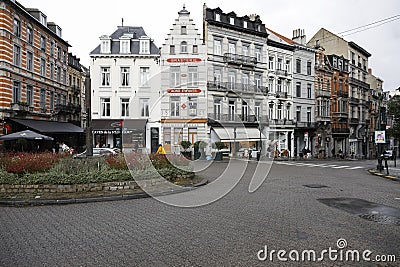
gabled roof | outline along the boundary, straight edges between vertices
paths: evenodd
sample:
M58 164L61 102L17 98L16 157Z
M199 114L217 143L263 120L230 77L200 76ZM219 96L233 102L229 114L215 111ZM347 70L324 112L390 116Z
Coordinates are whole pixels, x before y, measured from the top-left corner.
M120 54L120 49L119 38L123 36L130 36L131 40L137 40L135 41L131 41L130 54L139 54L139 44L138 40L142 37L147 37L143 27L124 26L118 26L116 31L110 35L111 41L111 54ZM152 40L150 40L150 54L159 54L159 50ZM90 55L95 54L100 54L100 44L94 50L90 52Z
M275 41L281 41L278 39L280 39L288 43L289 44L294 44L296 43L292 40L272 30L267 27L266 26L267 31L270 35L269 34L269 39L271 39ZM274 34L277 38L273 38Z

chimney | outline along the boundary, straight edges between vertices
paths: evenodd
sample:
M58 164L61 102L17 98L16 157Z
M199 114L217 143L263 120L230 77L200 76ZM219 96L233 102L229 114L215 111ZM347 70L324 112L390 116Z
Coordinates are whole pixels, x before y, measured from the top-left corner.
M293 41L302 45L306 45L306 37L304 29L296 29L294 30L293 31L293 35L292 39Z

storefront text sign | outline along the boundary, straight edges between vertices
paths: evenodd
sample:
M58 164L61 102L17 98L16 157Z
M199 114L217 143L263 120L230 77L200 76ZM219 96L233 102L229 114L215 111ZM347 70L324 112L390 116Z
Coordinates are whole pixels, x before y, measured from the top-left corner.
M202 61L201 58L169 58L168 57L167 62L172 63L184 63L188 62L192 63L196 62L200 62Z

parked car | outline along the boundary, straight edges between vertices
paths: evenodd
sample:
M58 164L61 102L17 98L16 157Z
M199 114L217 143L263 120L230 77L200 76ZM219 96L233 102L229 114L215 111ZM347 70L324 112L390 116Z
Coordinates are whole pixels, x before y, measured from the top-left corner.
M115 150L110 148L93 148L93 157L99 157L111 155L117 154L119 153ZM86 158L87 156L87 151L85 150L84 152L77 154L74 155L73 158Z
M384 150L383 157L384 157L388 159L389 159L393 160L394 158L393 154L393 150L386 150L385 152Z

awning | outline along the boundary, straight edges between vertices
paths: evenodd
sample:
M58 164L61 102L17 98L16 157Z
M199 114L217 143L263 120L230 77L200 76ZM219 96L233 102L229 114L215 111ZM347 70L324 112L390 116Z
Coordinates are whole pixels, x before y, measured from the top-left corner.
M120 133L121 123L122 123L123 134L124 133L129 133L135 131L145 131L146 129L147 119L127 119L123 120L107 119L94 119L96 120L92 120L92 125L93 133L96 134L116 134Z
M13 121L27 127L43 133L83 133L84 131L82 128L70 123L64 122L47 121L41 120L18 119L10 119Z
M45 140L49 141L54 140L53 138L45 135L40 134L30 130L25 130L19 132L13 133L6 135L0 137L0 140L17 140L21 139L34 140Z
M260 136L260 132L258 128L254 128L236 127L237 128L231 127L224 127L226 128L218 127L214 127L216 128L212 128L222 142L245 141L259 141L261 137L261 139L268 139L262 134L262 132ZM236 137L235 134L235 130L236 132Z

